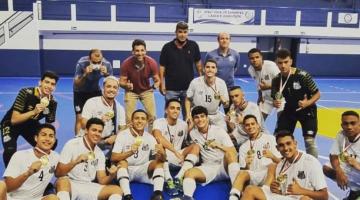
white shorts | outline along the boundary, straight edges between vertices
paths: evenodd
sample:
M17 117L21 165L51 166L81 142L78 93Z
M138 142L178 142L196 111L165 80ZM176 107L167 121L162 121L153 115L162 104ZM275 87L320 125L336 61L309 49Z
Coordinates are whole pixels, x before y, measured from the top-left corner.
M213 163L205 163L197 167L194 167L202 171L206 178L206 182L202 184L203 186L206 185L211 182L215 181L228 180L229 178L228 174L227 174L223 163L219 164Z
M180 160L181 159L178 159L174 153L168 150L166 150L166 154L167 160L169 164L174 165L178 167L181 167ZM185 149L181 149L180 151L177 151L182 154L184 150Z
M71 186L71 200L97 200L98 198L99 193L100 193L104 186L100 184L91 182L80 182L72 180L70 180Z
M259 170L255 171L247 170L248 174L249 172L250 180L250 185L254 185L261 186L265 183L266 175L267 177L267 169L262 169L264 170Z
M139 181L137 182L152 184L152 178L151 180L148 176L148 168L151 162L152 161L149 161L141 165L132 166L128 166L129 180L132 181Z
M271 115L272 110L275 108L277 112L281 112L284 108L285 103L282 103L280 108L276 108L273 106L273 102L268 100L265 100L259 104L259 107L261 112L269 115L270 113Z
M289 195L281 195L274 193L272 193L269 186L265 185L261 187L261 188L264 193L266 197L266 200L297 200L301 198L301 196Z
M216 114L212 115L210 114L208 115L210 124L218 126L222 128L226 131L227 131L227 126L225 120L225 115L219 111Z

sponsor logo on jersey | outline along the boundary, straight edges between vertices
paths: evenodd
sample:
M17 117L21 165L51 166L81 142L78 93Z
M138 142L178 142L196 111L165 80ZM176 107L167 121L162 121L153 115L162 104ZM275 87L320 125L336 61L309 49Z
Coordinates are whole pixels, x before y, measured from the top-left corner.
M297 177L300 179L305 179L306 178L305 173L304 171L298 171Z
M296 81L297 82L293 82L293 87L296 91L297 90L301 89L301 87L300 83Z
M177 135L180 137L184 135L184 131L182 130L180 131L179 131Z
M149 149L149 144L144 145L142 147L142 151L149 151L150 147Z

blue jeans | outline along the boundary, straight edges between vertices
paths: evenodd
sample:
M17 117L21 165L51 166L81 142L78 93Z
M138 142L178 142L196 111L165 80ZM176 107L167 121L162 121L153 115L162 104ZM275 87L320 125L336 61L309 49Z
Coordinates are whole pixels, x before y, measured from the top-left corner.
M177 99L181 101L181 106L183 118L185 121L186 115L185 104L186 94L186 90L182 90L178 91L167 90L166 93L165 97L165 101L168 101L170 99Z

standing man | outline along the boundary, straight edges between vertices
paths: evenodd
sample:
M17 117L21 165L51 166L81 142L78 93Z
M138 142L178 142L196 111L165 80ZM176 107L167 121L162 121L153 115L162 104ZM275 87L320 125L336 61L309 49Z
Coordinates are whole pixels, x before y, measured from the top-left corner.
M167 43L163 46L160 57L160 76L161 86L160 90L161 94L165 95L165 99L166 101L170 99L175 98L179 99L182 103L182 108L183 120L186 116L185 109L185 104L186 92L188 88L190 83L194 77L194 63L196 66L197 71L200 77L202 74L201 56L198 44L194 41L188 39L188 24L182 21L177 23L176 28L176 37L174 40Z
M154 188L153 189L154 192L150 200L162 200L163 198L162 192L164 183L164 175L163 164L166 159L165 152L161 144L157 144L155 138L145 130L148 120L147 113L143 110L139 109L134 111L131 118L132 125L133 126L119 133L116 139L112 153L111 160L117 163L120 168L117 174L117 179L124 193L124 200L132 200L133 198L130 189L130 181L136 181L144 183L153 184Z
M201 106L195 106L191 113L194 120L195 128L190 132L190 136L193 142L200 146L200 156L202 159L202 163L198 166L192 168L186 171L183 182L183 189L184 193L183 200L193 200L193 195L196 189L196 182L202 183L204 185L208 184L213 181L230 179L232 184L240 168L237 159L237 152L226 131L219 127L209 124L208 114L206 108Z
M229 107L229 100L228 91L224 80L221 79L216 76L217 70L217 64L215 60L210 60L205 61L204 75L196 78L192 80L188 89L185 103L186 115L186 121L192 123L191 108L197 106L202 106L206 108L208 112L208 116L211 124L216 125L226 130L227 130L223 112L222 114L219 108L221 104L225 107Z
M205 60L214 59L217 63L217 68L218 70L216 75L223 80L224 80L228 89L234 86L234 76L236 71L240 66L240 55L234 50L229 47L230 45L231 38L230 34L225 32L222 32L218 34L217 39L219 46L218 48L211 51L206 54ZM228 108L224 108L225 113L227 113L228 112Z
M251 64L248 70L249 74L255 81L257 85L258 93L258 98L257 102L259 106L263 116L265 121L267 117L271 113L274 107L273 102L271 95L271 85L272 79L280 73L279 69L275 63L271 61L267 60L263 60L263 56L261 50L256 48L252 48L248 53L248 58ZM279 109L277 108L278 116L283 109L284 105L284 99L280 99L283 101Z
M57 105L53 95L59 77L53 72L47 71L42 76L39 82L39 86L35 87L24 88L20 90L13 105L7 112L1 122L1 136L4 149L3 158L5 166L9 163L11 156L17 151L17 140L20 134L30 144L33 146L37 145L34 137L40 124L39 121L44 118L47 123L52 123L55 121Z
M320 99L320 92L310 75L310 74L303 70L292 67L293 62L290 51L286 49L280 49L276 55L276 62L279 68L280 72L272 81L271 95L273 99L275 108L280 108L282 104L282 99L284 96L286 103L283 111L279 116L275 132L283 130L287 130L293 133L298 120L301 125L307 153L317 157L318 153L315 138L317 131L317 112L316 101Z
M115 141L118 131L126 128L125 117L125 113L124 109L116 99L119 89L119 83L117 78L113 76L107 76L103 81L103 89L102 96L93 97L87 100L84 106L82 113L82 122L83 130L85 130L88 119L95 117L101 119L104 123L104 129L102 133L101 141L96 145L103 150L107 149L107 150L111 149Z
M293 133L286 131L277 133L276 137L277 147L283 158L276 166L269 166L269 169L265 183L262 187L249 185L245 190L241 200L292 200L296 199L305 200L311 199L318 200L328 200L328 192L325 177L321 170L321 164L316 158L308 154L300 152L297 147L297 142L294 138Z
M105 77L113 74L112 64L104 58L101 51L98 49L91 49L88 56L81 57L77 63L76 68L73 86L74 94L73 98L74 100L74 108L76 116L75 129L76 136L81 128L81 115L83 107L86 101L91 98L97 96L101 96L101 90L99 86L99 80L103 77Z
M58 197L62 200L70 200L70 193L71 195L71 199L88 200L106 199L113 200L122 200L122 192L119 186L115 185L109 185L116 176L117 171L117 167L113 165L110 167L105 169L105 156L97 144L101 139L102 132L104 127L104 122L97 118L90 118L86 124L85 135L82 137L77 137L68 141L64 146L60 156L60 160L56 168L55 174L59 179L57 185Z
M53 194L42 196L47 186L50 182L54 175L55 168L59 160L59 155L52 150L56 140L56 132L54 126L50 124L40 124L34 137L36 144L34 148L18 151L12 157L3 175L6 185L8 199L25 200L29 199L42 200L54 200L58 198Z
M354 200L360 197L360 132L360 125L359 114L354 111L347 111L342 114L341 125L343 130L339 132L334 142L330 151L330 161L331 167L327 164L323 166L323 170L325 175L333 180L337 182L338 186L343 190L350 188L350 193L346 200Z
M123 63L121 68L120 77L120 86L125 89L125 97L124 97L126 112L126 122L129 124L131 121L131 114L135 111L136 107L137 100L140 100L149 116L149 126L151 126L156 117L156 109L153 90L159 88L160 82L156 61L152 58L146 55L146 46L145 41L139 39L135 39L132 44L132 56L128 57ZM154 84L153 86L150 86L150 77L152 77Z

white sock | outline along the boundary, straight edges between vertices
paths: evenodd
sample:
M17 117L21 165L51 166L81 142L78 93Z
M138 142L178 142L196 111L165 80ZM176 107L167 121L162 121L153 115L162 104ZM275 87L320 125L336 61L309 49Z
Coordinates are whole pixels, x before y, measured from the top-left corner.
M129 179L129 177L128 172L126 168L120 168L117 173L117 177L119 181L120 186L125 196L126 195L131 194Z
M164 180L164 169L162 168L156 168L153 173L153 178L152 176L154 188L153 192L154 191L161 191L163 190Z
M196 155L192 154L188 154L185 159L183 164L180 170L176 176L174 177L181 179L184 175L184 174L188 169L192 168L197 161L198 157Z
M172 178L169 167L169 163L167 162L165 162L163 168L164 166L163 170L164 168L164 174L165 180L167 180L171 179L172 181Z
M232 188L230 192L229 200L239 200L241 196L241 192L237 189L236 188ZM238 197L234 195L230 195L232 194L234 194L238 195Z
M232 185L234 181L235 180L237 175L240 170L240 167L238 163L236 162L234 162L228 165L228 172L231 182Z
M122 200L122 195L118 194L113 194L107 199L110 200Z
M70 200L70 196L69 192L65 191L60 191L57 193L57 197L61 200Z
M194 179L190 178L185 178L183 181L183 187L184 195L192 197L195 191L196 187L196 183Z

